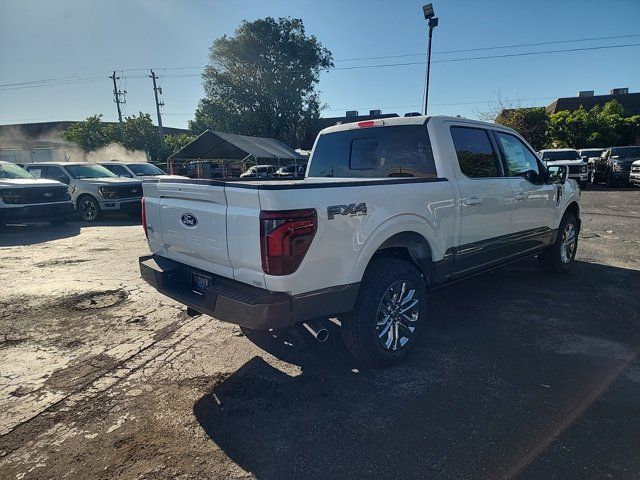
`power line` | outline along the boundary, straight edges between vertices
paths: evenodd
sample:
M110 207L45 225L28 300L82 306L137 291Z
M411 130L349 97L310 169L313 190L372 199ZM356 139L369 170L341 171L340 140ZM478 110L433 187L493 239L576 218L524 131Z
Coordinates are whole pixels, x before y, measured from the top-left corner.
M561 53L583 51L640 46L640 43L633 43L631 44L622 44L606 46L582 47L567 49L550 50L537 52L524 52L507 54L460 58L456 59L435 60L431 63L447 63L490 59L516 57L557 53ZM401 66L424 65L424 61L420 62L408 62L400 63L378 64L343 67L336 67L327 71L340 70L350 70L370 68L394 67Z
M560 53L565 53L631 47L640 46L640 43L608 45L588 47L579 47L567 49L561 49L532 52L522 52L505 54L468 57L453 59L434 60L432 63L451 63L478 60L519 57ZM72 77L63 77L29 81L9 84L0 84L0 91L63 85L70 85L80 83L104 80L104 77L84 76L76 76ZM327 72L332 71L353 70L360 69L423 65L424 61L418 62L407 62L336 67L326 70ZM173 78L194 77L201 76L201 72L192 74L165 75L165 78ZM199 67L165 67L159 69L161 70L179 70L199 68L205 68L201 66ZM144 73L137 75L129 75L128 78L148 78ZM137 69L123 69L118 71L122 72L131 71L137 71Z
M432 55L439 55L455 53L461 53L477 51L523 47L537 46L566 43L572 43L586 41L640 37L640 34L630 34L628 35L610 36L585 38L569 40L562 40L543 42L504 45L466 49L433 52ZM372 60L392 58L404 58L409 57L424 56L424 53L418 53L414 54L406 54L382 56L370 57L360 57L334 60L337 62L343 62L365 60Z

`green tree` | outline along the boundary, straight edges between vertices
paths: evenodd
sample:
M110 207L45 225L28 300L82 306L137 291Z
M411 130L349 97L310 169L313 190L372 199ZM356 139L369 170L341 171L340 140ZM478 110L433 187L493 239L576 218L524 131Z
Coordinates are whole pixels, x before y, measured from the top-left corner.
M319 71L333 66L332 54L312 35L307 35L301 19L267 17L251 22L243 21L232 37L224 36L215 40L210 50L210 62L203 72L205 95L198 106L194 119L189 125L192 132L198 134L207 129L217 130L259 136L274 137L292 146L297 146L303 139L307 129L319 117L320 105L315 87L319 80Z
M139 112L138 116L133 115L126 117L123 123L124 137L123 145L130 150L142 150L146 152L152 160L161 160L162 153L162 146L158 134L157 129L153 124L151 116L147 113Z
M164 135L165 147L165 155L168 156L176 152L196 138L196 135L190 135L183 133L176 135Z
M66 129L62 134L63 139L76 144L82 148L85 152L90 152L103 147L114 141L113 131L109 125L103 123L101 120L102 115L97 114L91 116L84 120L73 124Z
M544 107L534 107L532 108L520 108L504 109L495 117L495 122L513 129L520 133L536 150L540 150L546 146L548 141L547 132L549 125L549 118Z
M583 108L573 111L560 111L550 117L549 136L554 147L582 148L589 147L605 147L619 145L627 145L635 143L640 135L640 115L626 116L622 105L614 99L601 107L597 106L588 111Z

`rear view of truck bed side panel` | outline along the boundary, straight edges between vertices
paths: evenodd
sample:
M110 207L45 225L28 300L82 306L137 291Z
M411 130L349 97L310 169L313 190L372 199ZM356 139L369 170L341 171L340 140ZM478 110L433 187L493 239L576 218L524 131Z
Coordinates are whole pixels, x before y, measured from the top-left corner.
M454 228L454 192L451 183L445 179L425 179L425 182L404 182L400 180L394 182L363 186L346 186L332 187L320 184L315 188L272 190L260 190L260 202L262 210L284 210L313 208L317 211L318 227L312 243L300 267L292 275L280 276L265 275L266 288L273 291L286 291L296 294L346 284L360 282L368 261L380 245L394 234L413 230L422 235L430 243L435 260L442 258L447 245L452 245ZM362 203L366 204L366 212L335 214L329 219L328 207Z

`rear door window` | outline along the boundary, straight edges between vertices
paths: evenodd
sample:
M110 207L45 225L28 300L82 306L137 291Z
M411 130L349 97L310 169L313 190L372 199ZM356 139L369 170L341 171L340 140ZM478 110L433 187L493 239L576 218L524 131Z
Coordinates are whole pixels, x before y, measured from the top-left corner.
M46 178L46 166L27 166L26 169L30 174L36 178Z
M451 127L451 133L461 171L466 176L470 178L493 178L502 176L500 167L498 157L493 147L487 130L479 128L467 127Z
M437 177L431 146L425 125L401 125L403 126L377 127L342 131L320 135L313 152L308 177L326 177L349 178L357 177L374 178L399 177Z

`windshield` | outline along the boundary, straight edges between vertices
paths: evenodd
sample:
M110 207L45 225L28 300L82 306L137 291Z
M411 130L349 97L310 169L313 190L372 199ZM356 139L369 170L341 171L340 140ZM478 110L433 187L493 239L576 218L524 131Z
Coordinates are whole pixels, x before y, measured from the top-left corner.
M0 163L0 178L9 179L34 179L34 177L26 171L20 167L14 164L10 163Z
M612 149L612 156L617 156L621 158L640 158L640 147L625 147L621 148L616 148Z
M600 157L601 155L604 151L604 149L584 149L586 150L581 150L579 151L582 156L593 157Z
M113 177L118 177L103 166L97 165L65 165L66 170L76 179L96 178Z
M165 173L159 168L154 165L147 163L140 163L138 164L129 164L127 165L136 175L141 176L145 176L164 175Z
M575 150L568 150L564 151L553 151L543 152L543 160L548 161L573 160L580 160L581 158L580 154Z

